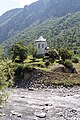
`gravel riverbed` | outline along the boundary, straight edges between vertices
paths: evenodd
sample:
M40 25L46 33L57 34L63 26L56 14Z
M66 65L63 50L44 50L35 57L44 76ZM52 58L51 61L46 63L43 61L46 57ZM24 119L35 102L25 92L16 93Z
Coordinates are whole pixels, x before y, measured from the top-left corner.
M61 88L57 87L59 88L47 89L19 89L15 88L15 89L8 90L9 96L9 97L6 104L5 103L4 107L0 107L0 120L80 120L80 87L67 88L59 87Z

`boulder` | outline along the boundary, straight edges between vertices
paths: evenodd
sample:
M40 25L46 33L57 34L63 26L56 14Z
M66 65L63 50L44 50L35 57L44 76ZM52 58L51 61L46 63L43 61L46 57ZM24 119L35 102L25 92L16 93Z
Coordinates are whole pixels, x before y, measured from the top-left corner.
M44 112L40 113L36 113L35 115L37 116L35 117L44 118L46 117L46 113Z

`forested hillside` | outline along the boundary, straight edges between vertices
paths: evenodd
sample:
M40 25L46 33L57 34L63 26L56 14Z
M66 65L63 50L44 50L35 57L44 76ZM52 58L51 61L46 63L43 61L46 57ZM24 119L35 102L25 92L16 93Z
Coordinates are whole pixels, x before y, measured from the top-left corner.
M60 39L60 41L64 39L63 34L63 32L67 38L66 34L70 31L75 31L71 29L73 28L73 25L71 24L74 24L74 27L78 27L75 25L78 24L80 19L79 16L80 16L79 14L75 14L73 18L73 15L68 15L67 14L71 13L72 14L80 11L80 0L40 0L36 2L35 2L32 4L21 9L15 9L7 12L1 16L0 17L0 41L2 44L5 40L8 41L8 39L12 39L10 41L14 40L13 43L15 40L22 39L27 39L28 37L32 40L31 38L34 38L33 35L34 37L35 33L37 34L39 34L35 36L35 37L36 38L41 35L41 31L43 34L42 35L50 39L49 41L48 39L50 45L50 41L51 41L56 44L56 39ZM32 33L30 37L30 35L27 34L30 32L28 31L33 31L34 29L34 33ZM66 14L67 16L62 18L57 18L60 17L65 16ZM75 24L76 18L77 17L78 19L76 23ZM69 42L70 41L68 36L68 38L65 39L68 39ZM15 39L15 36L19 37ZM19 36L16 35L19 33ZM73 35L70 32L71 36ZM71 40L73 38L71 37L70 37ZM73 23L71 22L69 21L73 21ZM39 32L40 33L37 33L35 32ZM46 32L42 32L44 31L46 31ZM57 37L57 38L54 37L58 36ZM72 43L71 41L70 45ZM43 27L44 24L44 29ZM23 33L24 30L24 35ZM54 41L55 38L55 43ZM48 21L48 25L47 23ZM35 28L34 26L35 24ZM78 36L77 34L76 36ZM31 27L32 26L34 27ZM29 30L26 30L27 29ZM65 31L66 30L68 31ZM75 33L76 35L76 32ZM61 38L58 38L59 37ZM51 44L52 46L52 43Z
M45 21L41 23L38 22L33 25L30 27L21 32L19 32L13 37L12 37L4 42L3 45L6 46L5 48L9 47L10 45L19 40L25 41L27 43L32 42L40 36L42 35L43 37L47 39L48 43L48 45L53 47L55 48L66 47L70 49L75 49L80 48L80 12L73 14L69 14L63 17L52 18Z

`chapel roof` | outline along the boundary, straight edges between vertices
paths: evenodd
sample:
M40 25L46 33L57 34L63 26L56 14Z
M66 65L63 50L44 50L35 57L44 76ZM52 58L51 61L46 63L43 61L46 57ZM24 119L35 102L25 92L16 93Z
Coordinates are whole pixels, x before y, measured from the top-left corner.
M37 40L34 41L37 42L46 42L46 38L45 40L41 35Z

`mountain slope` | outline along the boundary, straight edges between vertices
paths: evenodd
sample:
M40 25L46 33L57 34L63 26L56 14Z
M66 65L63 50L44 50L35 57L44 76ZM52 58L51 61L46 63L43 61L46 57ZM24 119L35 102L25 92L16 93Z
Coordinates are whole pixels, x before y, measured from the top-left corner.
M80 11L80 0L40 0L28 6L26 6L22 9L18 9L10 11L7 13L4 14L6 15L0 16L0 41L1 43L7 39L8 39L16 34L16 33L21 31L24 30L24 29L29 27L34 23L38 21L41 23L42 22L46 20L47 19L54 17L58 17L63 16L69 13L73 13L79 11Z
M20 8L16 8L18 9L13 9L9 11L8 11L1 16L0 17L0 27L1 25L2 24L9 20L21 10L23 9Z
M80 0L48 0L46 4L47 7L46 8L43 14L44 18L44 19L52 17L60 17L65 15L69 13L74 13L78 11L80 11ZM44 2L47 0L43 0Z
M76 49L80 48L80 12L72 14L69 14L63 17L52 18L45 21L41 23L38 22L29 27L22 31L17 33L15 36L10 38L4 42L3 43L2 45L5 46L5 49L9 48L13 43L19 40L22 40L26 42L26 44L27 44L34 41L35 40L40 36L42 36L47 39L49 47L50 46L51 48L51 46L55 48L64 47L66 47L70 49Z

